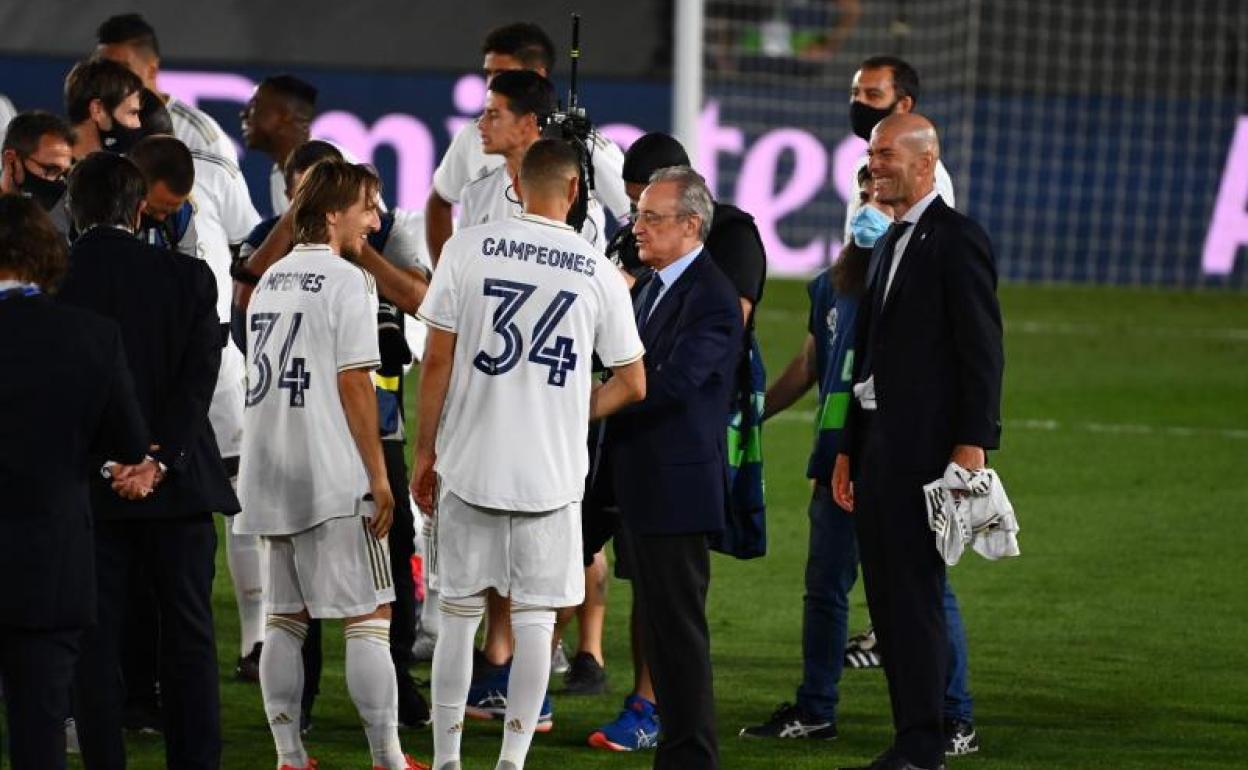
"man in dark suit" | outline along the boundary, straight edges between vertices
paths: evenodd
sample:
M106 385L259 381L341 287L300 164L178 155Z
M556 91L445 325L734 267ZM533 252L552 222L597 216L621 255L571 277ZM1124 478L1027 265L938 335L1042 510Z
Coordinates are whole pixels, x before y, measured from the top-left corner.
M911 770L943 767L942 706L946 675L947 645L942 600L945 572L927 521L921 486L941 476L950 461L969 469L984 468L987 450L998 447L1000 431L999 407L1004 360L1000 309L995 293L997 277L991 242L976 223L946 205L933 187L939 147L935 129L925 117L913 113L888 116L871 134L869 166L879 200L893 207L895 222L875 246L858 323L853 401L832 476L836 503L854 513L868 605L882 650L895 727L894 744L869 767L873 770Z
M122 733L122 684L117 669L129 570L143 565L155 589L161 622L160 678L164 708L167 763L173 768L218 768L220 757L219 701L216 655L210 602L216 539L211 513L239 511L207 419L224 338L215 309L215 281L206 263L140 242L132 236L144 207L145 184L140 170L126 157L96 152L80 162L70 176L69 193L74 224L82 234L71 250L69 272L60 296L63 302L94 310L119 322L140 405L150 430L148 469L155 491L139 499L123 500L99 474L92 480L91 499L96 520L95 539L100 608L98 625L85 637L76 680L76 716L83 759L88 770L125 767Z
M689 167L674 167L657 172L639 200L634 231L642 261L653 270L635 286L634 301L643 343L648 386L646 398L609 419L604 442L622 522L617 544L627 549L640 617L642 648L651 668L663 729L654 767L696 770L719 767L705 599L710 579L707 534L723 529L726 503L725 425L730 411L734 375L744 329L737 292L702 247L712 220L713 201L703 179Z
M16 770L65 768L65 729L74 666L82 629L96 621L96 603L93 547L87 481L99 471L87 458L100 453L131 464L140 463L147 448L147 429L138 408L117 325L92 313L55 304L45 296L65 270L65 242L36 200L12 194L0 197L0 372L0 404L4 404L5 418L0 424L0 617L0 673L7 707L12 765Z

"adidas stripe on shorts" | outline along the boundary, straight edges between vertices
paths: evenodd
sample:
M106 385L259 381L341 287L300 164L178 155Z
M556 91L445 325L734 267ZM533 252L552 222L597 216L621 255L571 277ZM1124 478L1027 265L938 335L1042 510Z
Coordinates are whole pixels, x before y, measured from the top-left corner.
M270 614L292 614L306 608L312 618L345 618L372 613L378 606L395 601L395 596L388 544L374 536L368 527L369 518L353 515L329 519L311 528L290 536L263 536L268 545L269 575L266 609Z

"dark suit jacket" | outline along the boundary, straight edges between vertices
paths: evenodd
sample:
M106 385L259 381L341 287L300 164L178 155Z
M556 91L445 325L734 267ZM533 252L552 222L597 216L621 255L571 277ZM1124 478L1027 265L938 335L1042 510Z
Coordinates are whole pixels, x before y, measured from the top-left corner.
M88 458L101 453L129 463L140 461L148 445L148 435L124 357L121 334L116 324L87 311L56 304L41 296L0 300L0 400L4 416L0 421L0 627L49 630L85 627L95 621L96 601L92 520L88 494L88 479L99 476L99 465Z
M724 525L727 472L725 441L736 364L744 331L737 292L704 250L660 299L640 333L645 346L646 398L608 418L606 432L607 456L612 465L615 497L625 524L640 534L679 534L720 531Z
M887 278L886 268L880 263L859 310L856 345L855 382L863 381L872 324L878 325L870 354L878 406L873 419L880 421L892 466L889 471L930 480L942 475L955 445L968 444L990 449L999 446L1001 389L1004 361L1001 313L995 293L997 278L994 255L988 237L979 225L936 198L915 225L883 308L879 310L876 298ZM842 438L842 447L852 458L861 450L863 413L854 399ZM872 257L873 269L882 259L878 250Z
M152 442L161 448L151 454L168 466L168 475L152 496L140 501L125 501L114 494L105 479L97 478L92 485L92 502L96 517L104 519L175 517L213 512L238 512L239 506L222 463L207 414L214 391L224 339L215 309L216 283L208 266L200 260L145 244L120 229L99 227L84 233L71 248L69 271L60 293L60 301L93 310L120 323L129 365Z

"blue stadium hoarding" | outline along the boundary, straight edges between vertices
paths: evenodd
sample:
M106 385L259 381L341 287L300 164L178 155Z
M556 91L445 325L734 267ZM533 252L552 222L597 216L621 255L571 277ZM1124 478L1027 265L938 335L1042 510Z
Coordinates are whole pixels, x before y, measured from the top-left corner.
M1126 134L1099 143L1077 140L1097 127L1087 125L1074 132L1036 120L1041 129L1001 137L988 123L974 132L969 169L960 169L956 137L946 161L955 178L968 180L968 190L959 190L959 206L983 222L997 245L1003 277L1012 280L1242 287L1248 284L1244 255L1248 242L1248 121L1233 104L1166 104L1123 102L1119 109L1144 114L1185 114L1197 109L1212 129L1199 139L1159 135L1151 144ZM803 126L777 113L763 129L745 130L743 123L758 124L760 115L740 116L712 89L702 114L698 165L718 195L753 213L764 236L772 275L809 275L834 260L839 247L845 199L853 192L853 168L865 145L844 126ZM436 163L459 127L473 118L484 97L480 76L295 68L288 70L316 84L321 91L313 134L336 142L380 169L390 204L421 211ZM583 82L582 99L595 122L623 147L644 132L670 126L670 87L655 81L592 79ZM240 135L238 113L266 68L166 67L161 87L210 112L237 141ZM63 77L73 63L65 58L0 56L0 89L19 109L40 108L60 112ZM982 94L976 100L984 111L1078 115L1082 105L1071 103L1061 110L1032 97ZM268 158L238 149L258 209L268 210ZM1158 147L1158 157L1140 157L1149 147ZM793 99L810 99L810 93L794 90ZM1174 142L1182 151L1162 152Z

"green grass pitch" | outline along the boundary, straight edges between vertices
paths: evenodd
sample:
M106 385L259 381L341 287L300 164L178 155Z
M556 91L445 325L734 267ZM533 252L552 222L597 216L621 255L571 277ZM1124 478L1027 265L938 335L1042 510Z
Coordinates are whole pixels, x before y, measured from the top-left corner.
M1248 294L1006 286L1000 291L1008 334L1003 449L993 457L1020 516L1022 558L991 564L972 554L951 572L966 618L981 754L950 762L961 768L1215 768L1248 766L1248 523ZM723 768L828 768L869 760L889 740L889 713L881 672L846 671L837 742L745 742L736 736L742 726L765 718L779 702L792 699L800 674L800 623L808 483L803 479L814 401L809 397L765 428L771 552L762 560L738 563L716 557L709 604ZM609 696L556 699L555 730L535 738L529 768L645 768L653 756L604 754L583 745L588 732L614 716L631 683L626 627L629 588L612 581L607 636ZM233 682L237 621L223 555L218 561L215 604L218 621L226 768L272 768L274 756L257 686ZM307 745L324 770L369 767L366 743L343 685L340 632L328 626L326 673ZM807 300L800 282L771 282L758 321L770 373L774 378L802 342ZM500 723L470 722L464 744L466 768L492 768L500 740ZM131 768L164 767L160 739L131 736ZM432 747L428 730L402 730L404 749L427 761ZM859 585L854 594L851 627L868 623Z

